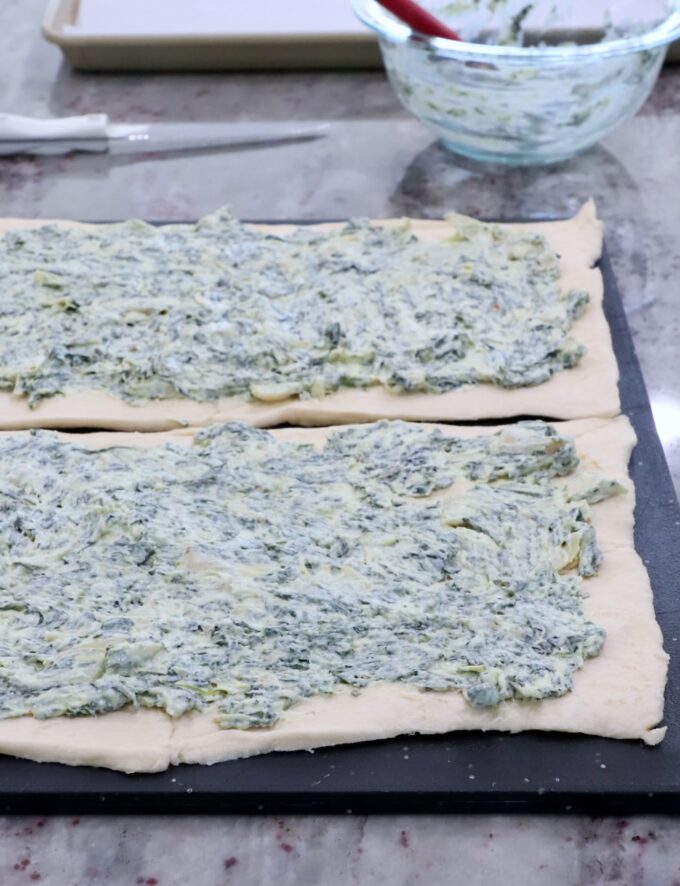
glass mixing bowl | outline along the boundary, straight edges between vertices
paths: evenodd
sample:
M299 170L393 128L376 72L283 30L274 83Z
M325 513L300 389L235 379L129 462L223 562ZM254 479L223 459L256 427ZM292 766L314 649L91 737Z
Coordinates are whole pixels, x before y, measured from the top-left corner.
M373 0L351 0L356 14L378 37L387 73L400 101L445 143L450 150L474 159L520 166L562 161L594 144L621 122L636 113L651 91L664 58L667 44L680 36L680 13L674 2L663 18L648 26L637 24L630 33L594 28L593 33L605 38L588 44L562 41L554 45L556 30L532 32L532 45L495 45L491 42L462 42L418 36ZM456 11L462 4L451 4L453 14L439 16L461 33ZM432 1L425 4L432 12L442 12ZM489 30L479 36L489 41Z

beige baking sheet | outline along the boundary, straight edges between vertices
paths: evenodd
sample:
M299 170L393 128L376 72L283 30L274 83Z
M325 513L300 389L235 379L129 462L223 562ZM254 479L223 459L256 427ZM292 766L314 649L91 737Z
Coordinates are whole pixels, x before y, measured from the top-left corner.
M345 33L331 30L321 33L232 35L228 34L197 34L91 35L74 33L70 30L77 18L78 0L50 0L43 19L42 32L46 39L60 47L66 59L75 68L93 70L240 70L251 69L376 67L381 65L380 53L374 36L368 29Z

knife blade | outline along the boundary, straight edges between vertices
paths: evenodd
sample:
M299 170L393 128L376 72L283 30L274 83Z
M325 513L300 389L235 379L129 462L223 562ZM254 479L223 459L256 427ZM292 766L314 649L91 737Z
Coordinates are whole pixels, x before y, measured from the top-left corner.
M236 122L110 123L107 114L93 114L76 117L45 119L0 113L0 155L24 154L55 155L80 151L117 154L143 153L226 147L245 147L258 144L283 144L288 142L318 139L327 136L329 126L315 123Z

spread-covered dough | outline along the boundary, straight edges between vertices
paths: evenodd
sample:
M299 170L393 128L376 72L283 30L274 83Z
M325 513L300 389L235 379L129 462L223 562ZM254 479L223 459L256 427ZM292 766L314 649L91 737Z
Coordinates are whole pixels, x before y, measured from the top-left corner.
M604 558L599 573L586 581L585 615L607 632L602 652L573 674L573 690L560 697L535 702L508 700L491 709L470 705L458 691L426 692L401 682L372 685L356 694L344 689L329 696L308 698L290 707L271 728L219 729L210 713L192 713L173 719L161 710L122 710L99 716L41 719L24 716L0 721L0 751L33 759L105 766L126 771L156 771L181 762L211 763L275 750L288 750L389 737L413 732L432 733L466 729L515 731L534 729L580 732L617 738L640 738L650 745L662 740L664 729L656 728L662 717L667 657L663 651L647 574L633 546L634 493L626 467L635 437L626 418L581 420L558 425L559 431L574 436L583 468L600 472L623 484L628 492L593 505L592 520ZM119 445L154 446L168 439L191 445L194 431L185 430L156 435L95 434L74 438L80 444L96 447ZM283 429L273 432L277 438L320 444L330 430ZM466 438L495 432L496 428L442 427L444 433Z
M203 425L228 420L243 420L260 428L287 423L308 426L369 421L381 417L433 421L448 421L531 415L559 418L615 415L619 409L616 363L602 306L602 276L594 265L601 253L602 229L592 202L585 205L577 216L567 221L501 226L505 229L519 228L543 234L559 258L559 289L564 293L577 289L587 293L590 301L571 326L570 336L586 352L572 368L558 370L542 383L507 388L494 384L467 384L435 392L419 391L412 378L403 381L414 389L398 392L380 383L365 387L343 387L318 397L313 386L311 396L266 401L266 391L259 400L242 396L222 396L216 399L150 399L132 403L109 391L79 388L43 398L32 409L26 396L0 392L0 429L47 427L55 428L96 427L117 430L163 430L175 427ZM447 222L413 220L412 229L419 239L435 241L450 235L451 229ZM0 232L41 225L46 222L10 220L0 221ZM283 235L291 230L289 226L277 225L267 229ZM41 271L47 291L55 282ZM80 359L79 355L68 354L66 360ZM389 221L388 226L398 225L399 221ZM397 374L395 384L403 384Z

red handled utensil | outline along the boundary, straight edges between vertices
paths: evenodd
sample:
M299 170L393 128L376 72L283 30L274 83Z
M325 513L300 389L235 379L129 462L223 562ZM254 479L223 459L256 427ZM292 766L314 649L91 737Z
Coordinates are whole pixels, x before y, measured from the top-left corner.
M380 4L416 32L429 36L443 38L458 41L462 40L458 34L412 0L376 0Z

